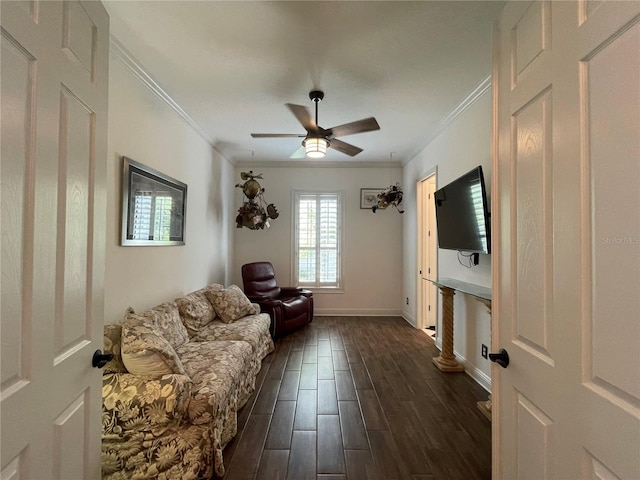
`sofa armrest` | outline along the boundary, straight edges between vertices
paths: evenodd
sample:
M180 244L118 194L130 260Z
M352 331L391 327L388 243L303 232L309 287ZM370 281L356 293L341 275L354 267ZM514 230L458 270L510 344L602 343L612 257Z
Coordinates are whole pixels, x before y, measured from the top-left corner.
M158 437L168 430L174 429L180 424L189 420L188 409L191 400L193 388L193 382L188 376L179 374L167 374L160 377L152 377L136 375L128 373L115 373L103 375L102 397L103 401L103 435L119 435L149 433L154 437Z

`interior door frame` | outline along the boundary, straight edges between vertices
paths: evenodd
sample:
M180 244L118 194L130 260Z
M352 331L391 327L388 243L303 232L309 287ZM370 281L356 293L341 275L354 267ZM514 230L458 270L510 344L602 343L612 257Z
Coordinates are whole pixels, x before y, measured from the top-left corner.
M422 283L426 277L422 272L426 262L425 255L425 251L429 243L426 233L428 226L434 233L436 230L435 218L431 219L431 225L426 225L428 222L425 212L425 206L428 199L426 194L427 190L428 180L433 177L435 189L437 186L437 165L420 176L416 183L417 221L417 258L418 262L417 275L417 280L416 327L420 329L425 328L424 318L426 317L428 301L423 293ZM434 243L435 252L433 252L434 262L432 275L437 278L438 266L438 261L437 248ZM438 304L436 295L433 314L435 320L434 324L437 325L438 313Z
M500 277L500 264L501 240L498 227L501 223L501 209L499 205L500 191L498 183L499 159L499 101L498 103L500 60L500 35L499 20L495 20L492 29L492 62L491 121L492 125L491 132L491 148L492 170L491 193L491 231L492 253L491 257L492 279L492 305L498 305ZM501 419L499 414L500 396L492 394L499 391L500 385L500 377L497 364L492 361L491 368L491 399L492 427L491 431L492 439L492 472L499 472L501 461L500 453L501 429ZM501 339L498 334L500 318L497 309L491 309L491 352L498 352Z

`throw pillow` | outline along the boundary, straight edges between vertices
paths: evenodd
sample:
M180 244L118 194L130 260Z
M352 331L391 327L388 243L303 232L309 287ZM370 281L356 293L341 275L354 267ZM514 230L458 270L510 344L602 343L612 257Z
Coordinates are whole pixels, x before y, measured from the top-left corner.
M156 376L175 373L180 374L186 374L184 367L171 344L162 334L150 318L130 313L125 318L125 322L122 327L122 357L124 364L129 372L134 374Z
M121 341L122 323L104 324L103 350L105 354L112 354L114 355L113 359L106 364L103 369L103 374L112 373L126 373L127 371L122 359L121 352Z
M154 324L164 338L175 348L185 343L189 340L188 332L181 319L178 307L175 302L166 302L139 314L140 315L151 319Z
M207 290L206 295L213 306L218 317L225 323L231 323L236 320L245 316L251 314L255 311L254 307L250 301L239 287L232 284L229 288L220 290Z
M175 300L178 308L181 319L186 328L190 338L194 337L201 331L203 327L207 325L215 319L216 313L212 305L205 294L208 287L204 288L188 294Z

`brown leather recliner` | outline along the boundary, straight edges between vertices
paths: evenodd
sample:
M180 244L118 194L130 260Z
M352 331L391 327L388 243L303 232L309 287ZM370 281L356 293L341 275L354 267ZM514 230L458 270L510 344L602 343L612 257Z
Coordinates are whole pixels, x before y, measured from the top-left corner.
M285 334L309 324L313 319L313 295L311 291L300 288L290 287L279 287L276 281L274 269L270 262L254 262L242 266L242 275L245 295L253 302L259 304L262 312L270 314L271 320L271 334L273 338L277 338Z

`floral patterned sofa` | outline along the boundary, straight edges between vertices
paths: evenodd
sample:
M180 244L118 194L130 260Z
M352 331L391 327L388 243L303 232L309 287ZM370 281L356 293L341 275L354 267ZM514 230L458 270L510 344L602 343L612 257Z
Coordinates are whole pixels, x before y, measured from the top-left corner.
M103 369L102 473L104 479L193 479L224 475L223 449L237 432L237 412L247 401L254 389L262 359L275 348L269 332L270 320L268 314L261 314L258 306L250 302L238 287L214 284L141 313L128 309L122 322L105 325L104 352L114 353L114 358Z

